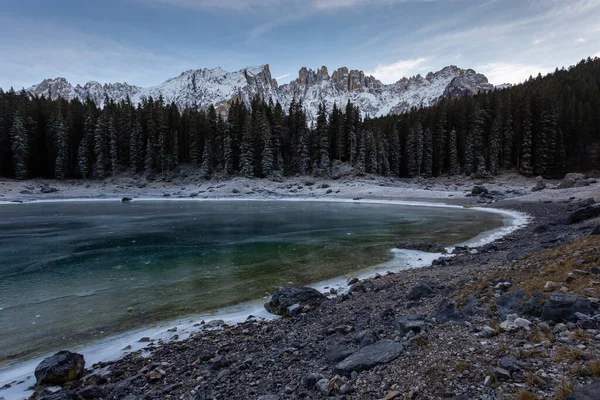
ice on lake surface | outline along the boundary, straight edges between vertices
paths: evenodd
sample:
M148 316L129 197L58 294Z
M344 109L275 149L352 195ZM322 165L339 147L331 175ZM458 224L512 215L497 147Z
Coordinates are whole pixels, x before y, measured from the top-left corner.
M458 208L421 207L386 204L262 201L135 201L131 203L110 202L36 203L0 207L0 364L94 341L107 336L169 319L190 315L253 299L258 299L282 286L307 284L350 273L389 260L394 256L391 250L399 240L430 240L450 245L465 241L484 231L502 226L502 216Z

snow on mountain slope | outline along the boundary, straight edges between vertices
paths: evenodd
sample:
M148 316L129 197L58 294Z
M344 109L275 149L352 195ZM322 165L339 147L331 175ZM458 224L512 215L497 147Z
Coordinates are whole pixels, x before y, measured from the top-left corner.
M336 103L343 108L349 100L359 106L363 115L380 116L407 112L414 107L435 105L442 98L452 98L494 89L494 85L489 84L486 77L470 69L466 70L453 66L448 66L437 72L403 79L391 85L385 85L372 76L366 76L362 71L340 68L330 75L326 66L315 71L304 67L299 71L298 78L288 84L280 85L272 78L268 64L232 72L225 71L221 68L189 70L157 86L145 88L119 83L102 85L96 82L73 86L64 78L48 79L26 90L33 96L43 96L51 98L79 99L83 101L90 99L102 106L106 97L116 102L129 99L136 104L149 97L156 99L161 95L167 104L173 102L182 109L188 107L205 108L212 104L221 111L226 111L229 103L237 98L249 105L252 97L257 94L266 99L271 98L287 108L294 99L303 101L309 120L315 120L319 103L325 102L329 110Z

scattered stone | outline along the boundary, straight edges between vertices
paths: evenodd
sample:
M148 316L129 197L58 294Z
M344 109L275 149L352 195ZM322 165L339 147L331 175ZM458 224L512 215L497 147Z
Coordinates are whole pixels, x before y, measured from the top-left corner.
M307 389L312 389L316 384L319 380L324 379L323 375L314 373L309 373L311 374L304 375L302 378L302 386Z
M388 363L398 357L403 353L404 347L400 344L392 340L385 339L377 342L377 343L364 347L335 366L334 373L344 375L348 375L354 371L358 372L369 369L377 365Z
M477 185L473 187L471 191L471 194L477 196L477 195L488 194L489 192L489 190L483 186Z
M533 193L534 192L540 191L546 189L546 184L541 176L538 176L536 179L536 185L531 189Z
M544 291L549 292L553 291L559 288L560 288L560 284L557 283L552 281L547 281L545 285L544 286Z
M355 277L350 277L347 282L348 285L350 286L355 284L359 282L359 279Z
M292 315L289 314L289 308L295 305L299 305L298 309L303 309L307 306L313 309L320 305L323 301L327 299L322 293L315 289L307 287L289 287L278 290L264 306L267 311L273 314L285 316L292 316L296 314L296 312Z
M124 202L131 202L133 199L130 197L123 197L121 201Z
M48 194L58 192L58 189L55 187L45 186L41 188L40 191L43 194Z
M490 338L495 336L498 334L497 331L489 326L488 327L487 325L483 327L479 335L484 338Z
M511 375L510 372L502 368L490 367L490 372L495 376L497 380L502 381L506 381L511 379Z
M561 294L553 294L547 302L545 303L542 314L542 319L548 321L561 322L571 320L576 312L589 315L595 313L588 298L584 297Z
M591 232L590 235L594 236L596 235L600 235L600 225L598 225L594 227Z
M79 379L83 374L85 366L85 360L83 355L67 351L61 351L43 360L35 369L36 385L61 385L69 381Z

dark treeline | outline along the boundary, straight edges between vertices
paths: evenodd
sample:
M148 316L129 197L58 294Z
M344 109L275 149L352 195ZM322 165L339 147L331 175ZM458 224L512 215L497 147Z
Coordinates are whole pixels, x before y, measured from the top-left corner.
M434 107L414 110L405 115L363 120L359 109L350 103L328 113L324 105L320 106L315 123L308 126L302 103L294 101L286 111L279 103L268 102L256 97L249 108L240 102L233 102L225 118L212 107L206 110L180 110L173 104L150 98L135 107L130 101L115 103L106 99L102 110L92 102L31 98L24 92L0 92L0 175L22 179L36 177L59 178L102 178L119 173L145 174L150 177L177 174L181 163L195 165L204 178L229 176L264 177L302 175L328 176L333 163L343 162L352 165L357 174L371 173L387 176L408 177L464 174L482 176L495 175L501 170L516 169L526 175L542 175L549 178L562 176L565 171L587 171L600 166L600 58L584 60L569 69L557 70L549 76L533 78L518 86L449 101L444 100Z

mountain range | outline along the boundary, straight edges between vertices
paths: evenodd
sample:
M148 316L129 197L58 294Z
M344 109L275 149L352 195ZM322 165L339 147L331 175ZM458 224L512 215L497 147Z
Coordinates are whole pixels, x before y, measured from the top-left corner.
M330 75L326 66L314 70L303 67L299 72L297 78L289 83L280 85L272 78L269 65L246 68L232 73L221 68L189 70L156 86L146 88L122 83L102 84L92 81L83 85L73 85L64 78L47 79L25 90L32 96L43 96L53 99L61 97L67 99L91 100L102 107L106 97L116 102L129 98L135 105L145 98L162 96L166 103L174 102L181 110L188 107L205 108L212 104L221 112L226 112L230 102L237 98L249 105L253 96L258 93L262 98L280 102L286 109L294 99L303 101L308 120L314 120L320 103L324 101L329 109L336 103L343 108L349 100L360 108L363 115L378 116L404 113L415 107L435 105L441 98L453 98L494 89L487 78L471 69L462 69L455 66L448 66L436 72L430 72L425 77L418 75L387 85L359 70L349 70L345 66L336 70Z

